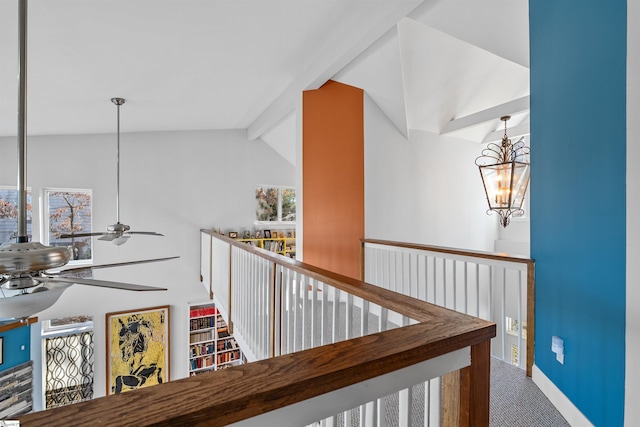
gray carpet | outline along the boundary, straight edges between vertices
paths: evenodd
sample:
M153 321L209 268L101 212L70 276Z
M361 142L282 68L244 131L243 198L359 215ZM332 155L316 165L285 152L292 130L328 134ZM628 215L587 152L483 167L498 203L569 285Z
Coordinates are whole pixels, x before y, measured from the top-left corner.
M548 399L522 370L492 357L491 363L490 404L490 427L557 427L570 426Z

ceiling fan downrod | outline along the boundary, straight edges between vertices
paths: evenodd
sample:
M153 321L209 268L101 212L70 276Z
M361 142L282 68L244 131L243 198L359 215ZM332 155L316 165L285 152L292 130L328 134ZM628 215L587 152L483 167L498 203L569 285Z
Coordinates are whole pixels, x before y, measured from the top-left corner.
M124 98L115 97L110 99L117 107L117 136L116 159L117 175L116 190L116 223L119 224L120 222L119 216L120 212L119 201L120 179L120 106L126 102Z

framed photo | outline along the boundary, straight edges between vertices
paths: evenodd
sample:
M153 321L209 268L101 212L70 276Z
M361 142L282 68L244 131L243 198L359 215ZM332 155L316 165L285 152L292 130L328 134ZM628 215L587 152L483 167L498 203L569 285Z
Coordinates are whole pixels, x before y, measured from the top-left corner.
M262 238L262 231L260 230L256 230L255 233L254 237L257 238L257 239Z
M228 233L228 237L236 239L238 238L238 233L234 231L231 231Z
M292 238L293 236L292 237L292 233L293 232L289 231L288 230L287 235L286 237L288 238Z
M250 230L245 230L243 235L243 239L249 239L251 238L251 234Z
M271 232L270 230L264 230L264 238L270 238L272 237Z
M106 381L107 395L118 394L128 391L150 386L169 381L169 351L170 347L169 334L170 321L169 317L170 305L128 311L106 313L107 367Z

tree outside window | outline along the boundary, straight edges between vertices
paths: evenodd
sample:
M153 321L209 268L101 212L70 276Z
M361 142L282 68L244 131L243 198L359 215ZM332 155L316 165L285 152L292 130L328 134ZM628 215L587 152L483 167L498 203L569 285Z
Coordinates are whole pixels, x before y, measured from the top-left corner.
M287 187L268 186L261 186L256 188L255 196L256 202L256 222L276 222L295 223L296 219L296 202L295 189Z
M15 242L17 235L18 210L17 206L18 192L15 188L4 187L0 187L0 244L8 242ZM30 191L27 191L27 232L29 239L31 238L32 210L31 195Z
M72 260L92 260L92 239L88 237L65 239L59 239L62 234L88 233L92 231L91 219L92 209L92 194L90 190L45 190L46 211L48 215L48 244L52 246L66 246L71 248Z

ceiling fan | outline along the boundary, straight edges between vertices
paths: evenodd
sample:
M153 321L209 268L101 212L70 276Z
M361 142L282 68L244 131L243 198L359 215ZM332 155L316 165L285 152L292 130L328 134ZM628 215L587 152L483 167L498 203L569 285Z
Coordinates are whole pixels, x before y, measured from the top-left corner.
M117 147L116 151L117 157L117 175L116 198L116 223L108 226L106 232L78 233L60 235L60 239L65 239L82 237L101 236L97 240L110 241L118 246L126 243L132 234L136 234L156 236L164 236L158 232L135 231L130 231L130 226L120 222L120 205L119 200L120 178L120 106L125 103L125 99L121 98L111 98L111 100L117 107Z
M133 291L158 291L166 288L65 276L76 274L80 271L93 269L161 261L177 258L172 257L81 267L52 272L50 270L64 267L69 261L71 257L69 250L65 247L46 246L38 242L30 242L27 234L26 187L26 50L27 0L19 0L19 82L18 137L18 229L16 243L10 242L0 245L0 320L26 319L36 313L50 307L57 301L63 291L74 284L81 284Z

